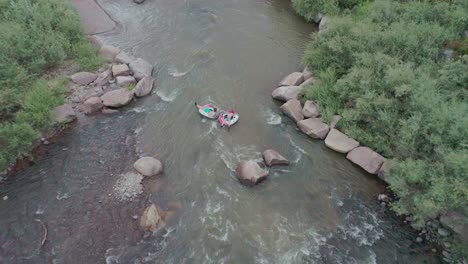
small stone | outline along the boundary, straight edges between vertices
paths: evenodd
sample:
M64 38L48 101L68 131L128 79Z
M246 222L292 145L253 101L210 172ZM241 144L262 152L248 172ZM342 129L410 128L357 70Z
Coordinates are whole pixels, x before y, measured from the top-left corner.
M157 175L163 172L163 167L162 163L158 160L152 157L142 157L134 163L134 168L140 173L145 176L152 176Z
M378 196L378 200L381 201L385 201L385 202L389 200L387 199L389 199L387 195L383 194L379 194Z
M57 123L69 123L75 120L76 118L76 114L72 107L68 104L64 104L55 108L52 112L53 120Z
M435 220L430 221L430 225L434 228L439 228L440 224L438 220L434 219Z
M443 237L446 237L450 235L449 231L443 228L438 228L438 234Z
M380 206L383 208L386 207L386 203L385 202L381 202Z
M8 196L4 196L3 199L4 201L8 200L9 197Z
M423 238L419 237L417 237L416 240L417 243L422 243L423 242Z
M436 248L432 248L432 252L436 253L437 252Z
M120 111L113 109L107 108L103 108L102 111L103 114L112 114L117 113Z
M134 215L131 217L135 220L139 219L138 218L138 215Z
M117 76L116 79L117 85L121 87L127 87L131 85L132 84L136 84L136 81L134 77L130 76Z

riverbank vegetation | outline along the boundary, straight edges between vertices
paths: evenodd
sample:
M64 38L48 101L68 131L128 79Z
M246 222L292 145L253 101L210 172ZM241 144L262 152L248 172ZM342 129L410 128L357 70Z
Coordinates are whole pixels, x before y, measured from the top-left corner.
M97 57L95 49L89 44L86 38L78 16L68 1L58 0L0 0L0 164L0 173L11 162L17 158L27 155L33 141L39 137L40 133L50 125L51 111L54 107L62 103L66 90L67 80L61 78L50 80L46 80L42 77L44 73L61 65L66 61L71 59L81 68L85 70L92 70L98 67L102 61Z
M468 1L346 1L342 0L330 1L293 0L293 7L310 22L317 12L333 15L325 30L313 36L305 52L304 61L315 73L316 85L306 88L305 97L316 101L325 120L329 121L332 116L338 114L344 118L337 124L340 130L392 160L388 175L390 187L398 197L392 208L398 213L413 216L415 226L422 227L428 219L450 208L468 216L468 91L468 42L465 31L468 27Z

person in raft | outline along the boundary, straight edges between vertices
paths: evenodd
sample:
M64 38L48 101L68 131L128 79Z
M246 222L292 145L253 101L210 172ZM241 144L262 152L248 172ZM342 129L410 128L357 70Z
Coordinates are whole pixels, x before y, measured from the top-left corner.
M216 107L210 103L209 103L205 105L200 105L195 102L195 106L199 109L206 113L209 117L214 118L216 115L218 111L217 107Z

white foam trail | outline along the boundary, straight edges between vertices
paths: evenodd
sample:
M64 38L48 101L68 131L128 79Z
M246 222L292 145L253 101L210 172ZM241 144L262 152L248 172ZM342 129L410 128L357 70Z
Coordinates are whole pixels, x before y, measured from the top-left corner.
M282 123L282 119L280 115L276 113L272 110L269 107L265 112L266 119L268 124L273 125L278 125Z
M163 101L167 102L171 102L176 99L178 94L177 90L174 90L168 94L166 94L166 92L162 90L160 90L156 93Z
M184 72L179 72L177 68L174 66L172 66L168 68L168 74L171 76L176 77L180 77L185 75L191 71L193 67L192 67L188 70Z

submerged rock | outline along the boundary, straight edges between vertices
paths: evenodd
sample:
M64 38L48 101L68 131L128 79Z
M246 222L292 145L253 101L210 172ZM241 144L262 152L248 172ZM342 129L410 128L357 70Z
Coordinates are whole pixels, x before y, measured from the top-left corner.
M302 110L301 105L299 100L295 99L291 99L285 103L280 107L281 111L284 113L296 122L296 123L304 119L304 117L302 114Z
M80 104L80 109L83 113L87 114L91 114L100 111L104 106L100 98L98 97L92 97L88 99L81 105Z
M116 47L109 45L102 45L100 50L99 53L100 55L106 59L106 60L111 62L115 60L116 56L120 53L120 49Z
M128 76L130 74L130 70L128 66L125 64L117 64L112 66L112 74L114 77L121 76Z
M102 102L103 102L104 106L117 108L115 107L121 107L127 105L132 100L133 96L133 92L126 88L123 88L105 93L101 98Z
M131 85L132 84L136 84L136 81L134 77L130 76L117 76L116 78L116 82L118 86L123 87L127 87Z
M329 126L323 122L321 118L309 118L298 122L298 125L301 131L311 137L315 139L324 139L327 135L329 131Z
M241 161L237 166L236 171L239 181L243 184L249 186L253 186L266 179L268 175L268 172L261 168L255 161L250 160L248 161Z
M347 154L347 159L359 166L369 173L373 174L377 174L385 160L382 156L371 149L367 147L357 147Z
M269 149L263 152L263 157L266 165L269 167L280 165L289 165L289 161L284 157L276 151L271 149Z
M272 93L272 97L275 99L282 101L288 101L292 99L298 99L300 94L302 91L302 87L296 86L281 86L283 87L276 88Z
M307 118L316 117L320 116L320 111L319 113L318 107L314 101L308 100L305 103L303 108L302 111L303 116Z
M129 172L128 173L122 174L118 180L114 187L115 196L116 196L118 200L123 201L130 201L136 199L139 195L143 193L143 187L141 183L143 178L143 176L137 173Z
M142 78L137 84L134 90L134 92L135 96L140 97L146 96L146 95L150 94L153 88L153 84L154 82L152 78L152 77L147 76L147 77Z
M152 157L143 157L134 163L134 168L140 173L145 176L152 176L160 174L163 170L163 166L161 162L158 160Z
M343 133L336 129L332 128L328 134L328 135L325 140L325 145L331 149L341 153L345 154L349 152L355 148L359 146L359 142L349 137Z
M72 81L73 82L77 84L83 85L87 85L91 83L97 79L98 75L94 73L88 72L79 72L74 74L70 77Z
M143 213L143 214L140 219L140 226L145 230L155 232L162 223L162 220L158 209L156 205L152 204L146 208Z
M304 82L304 77L302 73L300 72L294 72L290 74L282 79L278 86L297 86L302 83Z
M138 58L130 63L129 65L130 69L134 74L135 79L140 80L145 77L147 76L151 76L152 75L153 67L150 63L140 58Z
M75 120L76 118L76 114L72 107L68 104L64 104L53 109L52 113L53 121L57 123L69 123Z

